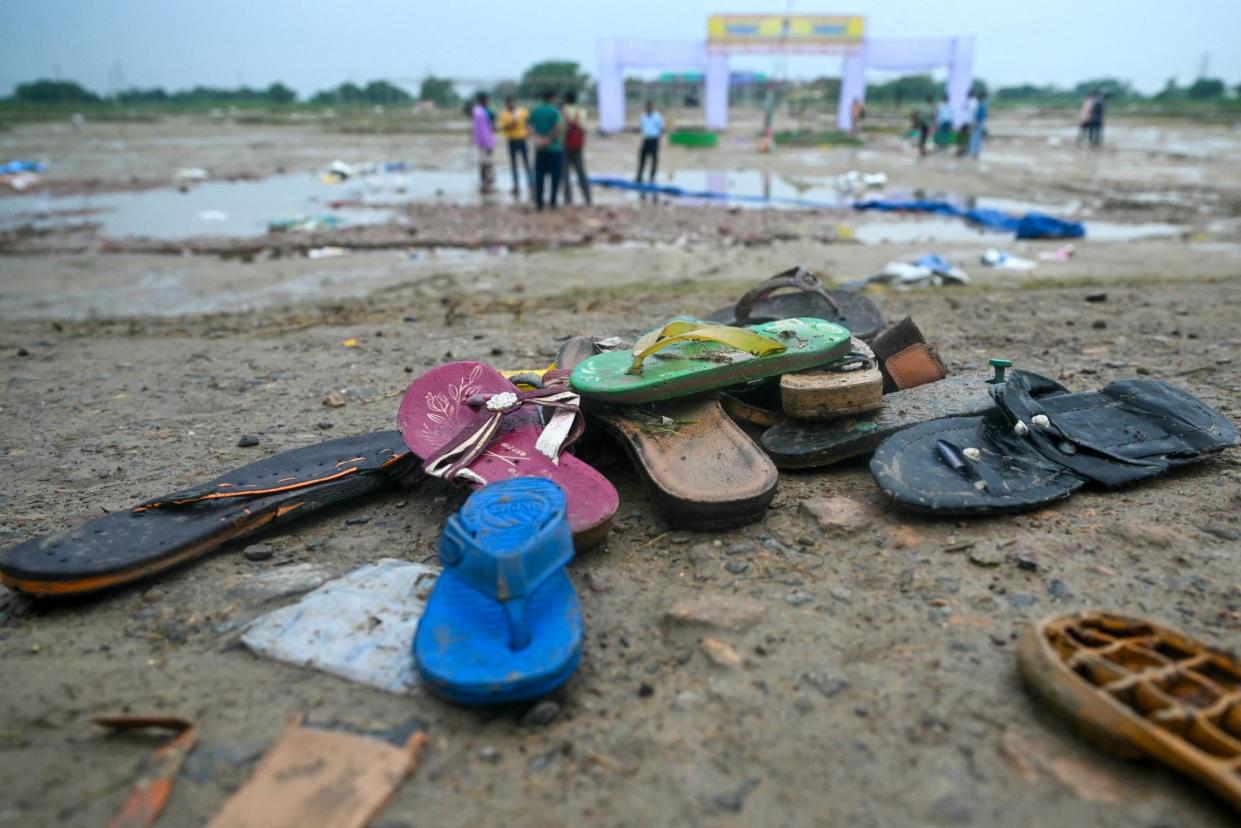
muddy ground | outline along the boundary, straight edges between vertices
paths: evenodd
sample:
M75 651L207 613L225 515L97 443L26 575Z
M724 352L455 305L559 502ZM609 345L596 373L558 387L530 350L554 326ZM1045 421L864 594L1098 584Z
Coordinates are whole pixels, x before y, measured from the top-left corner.
M1120 492L1085 491L1034 515L976 520L918 519L885 506L863 461L820 473L787 473L763 523L714 535L668 531L654 515L623 455L602 445L590 455L619 489L622 505L607 543L571 564L586 616L585 656L549 723L522 722L527 708L476 713L424 696L400 697L252 655L236 642L245 623L333 576L382 557L430 560L439 526L462 497L433 481L306 521L265 539L274 556L250 562L239 545L146 583L93 599L55 605L0 593L0 654L5 678L0 716L0 825L99 824L118 808L153 742L102 735L88 720L112 712L177 714L194 720L200 733L160 825L201 825L244 780L289 715L371 733L426 726L431 746L378 825L801 825L1224 826L1235 818L1200 788L1161 767L1121 762L1085 745L1025 693L1015 669L1015 640L1030 622L1047 614L1095 607L1149 616L1224 647L1241 646L1241 455L1235 450L1166 478ZM450 359L481 359L507 368L545 365L560 338L581 332L635 334L676 313L706 313L733 300L755 279L800 262L851 278L929 248L956 255L976 279L968 288L875 293L890 320L911 313L956 374L983 373L987 358L1000 355L1080 390L1138 374L1177 382L1241 421L1241 288L1235 164L1211 150L1239 140L1231 130L1121 123L1112 149L1098 158L1047 145L1059 126L1017 117L996 122L995 156L984 170L942 157L920 163L880 135L862 166L895 169L912 185L1041 201L1082 197L1099 220L1184 223L1187 234L1133 241L1080 241L1074 260L1018 275L987 272L975 263L982 241L852 243L809 230L839 218L770 211L757 218L772 236L747 243L657 235L668 222L715 222L686 208L615 206L650 231L558 249L411 259L404 245L313 262L295 255L226 258L89 250L0 255L0 368L5 482L0 489L0 545L57 530L276 452L333 436L390 427L409 376ZM64 156L65 177L119 182L140 165L180 166L185 144L211 157L238 157L230 175L315 165L344 151L335 133L179 124L134 127L111 152L93 134L51 136L42 125L4 134L3 153ZM704 595L745 597L764 608L760 620L739 632L678 626L664 616L679 599ZM854 150L791 151L761 158L726 145L722 162L835 172L859 165ZM850 533L822 528L801 504L838 495L872 507L873 523ZM742 663L721 668L698 645L705 634L733 645ZM425 141L449 165L467 163L448 135ZM601 165L626 156L630 138L600 142ZM395 137L347 137L376 158ZM1151 190L1164 197L1144 207L1105 201ZM1210 206L1187 217L1170 203L1179 197ZM556 224L598 222L600 211L583 211ZM1026 257L1058 246L1006 245ZM257 448L236 447L242 432L260 436ZM335 390L349 401L339 409L321 404Z

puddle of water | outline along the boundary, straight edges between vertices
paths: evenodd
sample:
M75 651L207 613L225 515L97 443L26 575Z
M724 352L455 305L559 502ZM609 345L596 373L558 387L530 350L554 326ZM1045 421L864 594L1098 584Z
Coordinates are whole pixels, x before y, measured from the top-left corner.
M372 224L388 222L394 217L389 205L409 201L442 199L455 202L477 197L477 179L473 173L428 170L415 173L386 174L354 178L337 185L322 183L316 175L298 174L279 175L256 181L208 182L194 186L184 193L168 189L58 196L43 194L0 198L0 228L11 228L28 223L40 228L54 228L82 222L71 213L92 210L90 221L101 223L103 235L111 237L138 236L167 239L209 235L244 237L265 234L271 221L302 216L333 215L344 224Z

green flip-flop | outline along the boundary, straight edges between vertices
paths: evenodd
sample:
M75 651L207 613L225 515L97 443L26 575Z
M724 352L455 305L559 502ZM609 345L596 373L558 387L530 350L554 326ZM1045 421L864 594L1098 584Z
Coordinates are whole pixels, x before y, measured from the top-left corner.
M690 318L678 318L640 338L631 350L607 352L587 358L573 370L570 381L573 389L587 399L620 404L646 403L684 397L752 380L820 366L845 356L850 348L850 332L838 324L807 318L779 320L745 327L732 327Z

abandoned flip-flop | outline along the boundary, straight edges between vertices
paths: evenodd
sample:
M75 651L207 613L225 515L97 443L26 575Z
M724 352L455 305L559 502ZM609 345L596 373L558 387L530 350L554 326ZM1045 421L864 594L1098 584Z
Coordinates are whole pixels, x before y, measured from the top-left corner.
M439 542L439 559L444 568L427 602L412 645L420 674L432 690L455 702L472 705L508 703L544 696L564 683L576 668L580 657L583 630L580 602L563 568L575 554L566 515L566 499L559 487L546 479L524 477L499 481L471 494L460 511L448 520Z
M1026 630L1019 648L1019 666L1026 684L1049 706L1095 744L1124 758L1157 760L1210 787L1236 809L1241 811L1241 663L1234 654L1217 650L1176 631L1148 620L1098 612L1085 612L1044 619Z
M688 396L752 380L823 365L834 361L848 354L850 333L839 325L815 319L788 319L740 328L681 318L641 337L630 350L605 352L588 358L572 369L571 386L584 397L606 403L629 404L652 402Z
M861 340L870 341L885 324L881 312L869 298L855 291L837 290L826 290L816 275L803 267L794 267L765 280L743 295L736 305L718 310L707 317L708 321L740 326L792 318L815 318L839 324ZM794 291L789 293L776 293L782 290Z
M670 528L704 530L740 526L760 520L775 494L779 473L764 452L725 414L716 396L711 394L639 406L598 406L590 412L590 418L621 443L630 457L658 514ZM563 344L555 362L561 370L570 369L597 351L595 344L589 337L574 337Z
M1159 380L1137 379L1115 382L1098 391L1037 397L1033 392L1036 379L1019 370L1005 379L1001 376L987 386L996 408L982 417L951 418L922 424L892 435L877 448L869 466L880 488L897 503L912 510L950 514L985 514L1026 510L1066 497L1089 481L1112 489L1162 474L1170 468L1196 462L1238 441L1237 430L1222 414L1185 391Z
M425 473L453 482L478 487L499 480L527 476L549 478L566 491L569 523L580 550L601 542L618 507L618 496L612 484L592 467L564 451L582 431L577 395L561 382L523 392L492 367L476 362L457 362L435 368L411 383L399 409L398 424L406 444L422 460ZM552 413L545 427L537 409L545 408Z
M759 442L780 469L793 469L823 467L871 452L886 439L899 431L933 420L982 414L994 408L987 380L982 377L952 377L883 395L881 408L869 413L822 422L788 420L774 424L762 434ZM1067 392L1061 385L1045 377L1026 371L1034 397Z
M10 588L34 595L76 595L123 585L200 557L226 543L273 525L297 519L317 509L369 495L396 482L418 477L417 466L397 432L390 431L347 437L292 450L240 468L202 485L159 497L124 511L113 512L67 531L24 542L0 554L0 581Z

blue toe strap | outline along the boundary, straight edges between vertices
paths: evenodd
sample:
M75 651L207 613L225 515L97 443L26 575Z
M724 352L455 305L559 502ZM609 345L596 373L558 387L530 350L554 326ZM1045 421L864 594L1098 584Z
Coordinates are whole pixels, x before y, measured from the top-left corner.
M553 482L540 478L516 478L489 485L471 496L462 510L448 520L439 540L439 557L442 565L465 583L500 603L509 619L511 649L520 650L529 644L530 634L525 615L526 600L550 577L563 569L574 554L563 492Z

